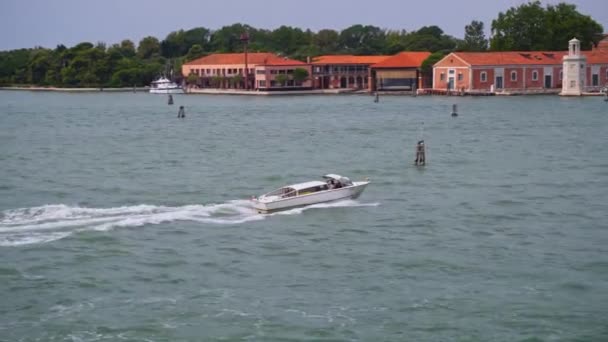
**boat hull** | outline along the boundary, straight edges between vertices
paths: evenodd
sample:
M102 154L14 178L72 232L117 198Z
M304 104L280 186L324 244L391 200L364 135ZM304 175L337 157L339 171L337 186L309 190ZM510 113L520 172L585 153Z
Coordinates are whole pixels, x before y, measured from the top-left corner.
M179 94L184 93L183 89L181 88L169 88L165 89L150 89L150 93L155 94Z
M259 213L266 213L315 204L329 202L346 199L355 199L359 197L369 182L353 182L352 186L329 190L308 194L298 196L290 198L286 198L270 202L264 202L256 199L252 200L253 206Z

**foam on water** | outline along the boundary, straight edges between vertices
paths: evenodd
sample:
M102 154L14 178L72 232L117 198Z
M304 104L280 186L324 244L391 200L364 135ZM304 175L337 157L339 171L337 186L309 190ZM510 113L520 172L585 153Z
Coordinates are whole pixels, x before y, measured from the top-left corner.
M0 246L16 246L49 242L64 238L76 232L91 230L106 231L114 228L129 227L137 227L149 224L158 224L176 221L189 221L213 224L240 224L251 221L261 220L274 215L289 215L300 214L308 209L323 208L369 206L375 206L379 203L362 203L352 200L348 200L323 204L317 204L267 215L259 214L251 206L249 200L235 200L219 204L201 205L195 204L176 207L147 205L145 204L112 208L86 208L62 204L46 205L37 207L6 210L0 214Z

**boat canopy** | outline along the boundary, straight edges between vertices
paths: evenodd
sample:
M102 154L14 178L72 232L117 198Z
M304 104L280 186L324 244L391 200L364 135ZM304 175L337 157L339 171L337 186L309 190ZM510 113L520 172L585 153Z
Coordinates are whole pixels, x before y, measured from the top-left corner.
M289 185L288 187L299 191L299 190L311 188L321 186L325 186L326 184L325 182L319 181L308 181L310 182L306 182L297 184Z
M352 181L347 177L342 176L335 174L328 174L322 177L329 180L332 179L339 182L344 186L348 186L352 185Z

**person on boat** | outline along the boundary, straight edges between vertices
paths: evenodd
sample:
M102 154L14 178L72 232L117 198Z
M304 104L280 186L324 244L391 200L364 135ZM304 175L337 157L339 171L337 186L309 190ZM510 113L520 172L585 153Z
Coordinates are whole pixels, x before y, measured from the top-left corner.
M424 142L423 140L419 140L416 147L416 154L415 165L425 165L425 149Z

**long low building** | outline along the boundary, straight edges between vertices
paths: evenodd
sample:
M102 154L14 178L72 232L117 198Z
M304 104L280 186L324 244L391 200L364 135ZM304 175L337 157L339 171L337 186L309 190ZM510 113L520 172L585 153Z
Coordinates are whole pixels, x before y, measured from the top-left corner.
M539 92L560 92L564 84L564 62L569 58L583 57L584 63L577 64L582 71L581 83L576 85L583 91L598 91L608 84L608 51L605 47L604 41L592 50L588 51L580 51L578 40L574 39L570 41L570 49L566 51L519 51L497 52L454 52L449 54L435 64L433 68L433 89L440 90L466 92L487 92L491 93L512 92L528 93Z
M311 73L311 66L303 62L278 56L272 53L228 53L222 54L218 53L199 58L182 65L182 74L188 81L188 87L230 89L288 90L300 89L304 90L312 88ZM304 72L296 71L296 69L306 70Z
M373 83L371 71L372 66L391 57L384 55L365 56L345 55L326 55L317 57L312 60L314 87L318 89L370 89Z
M424 60L430 56L430 52L401 52L371 66L372 74L372 78L375 82L369 90L390 91L394 90L399 91L414 91L417 89L425 87L428 82L421 72L421 66Z
M372 91L379 90L404 90L413 91L422 86L420 68L422 61L431 54L427 52L403 52L393 56L375 56L329 55L316 57L307 63L278 56L272 53L237 53L213 54L182 64L182 75L187 81L187 87L225 89L242 89L271 91L278 90L339 89L364 90Z

